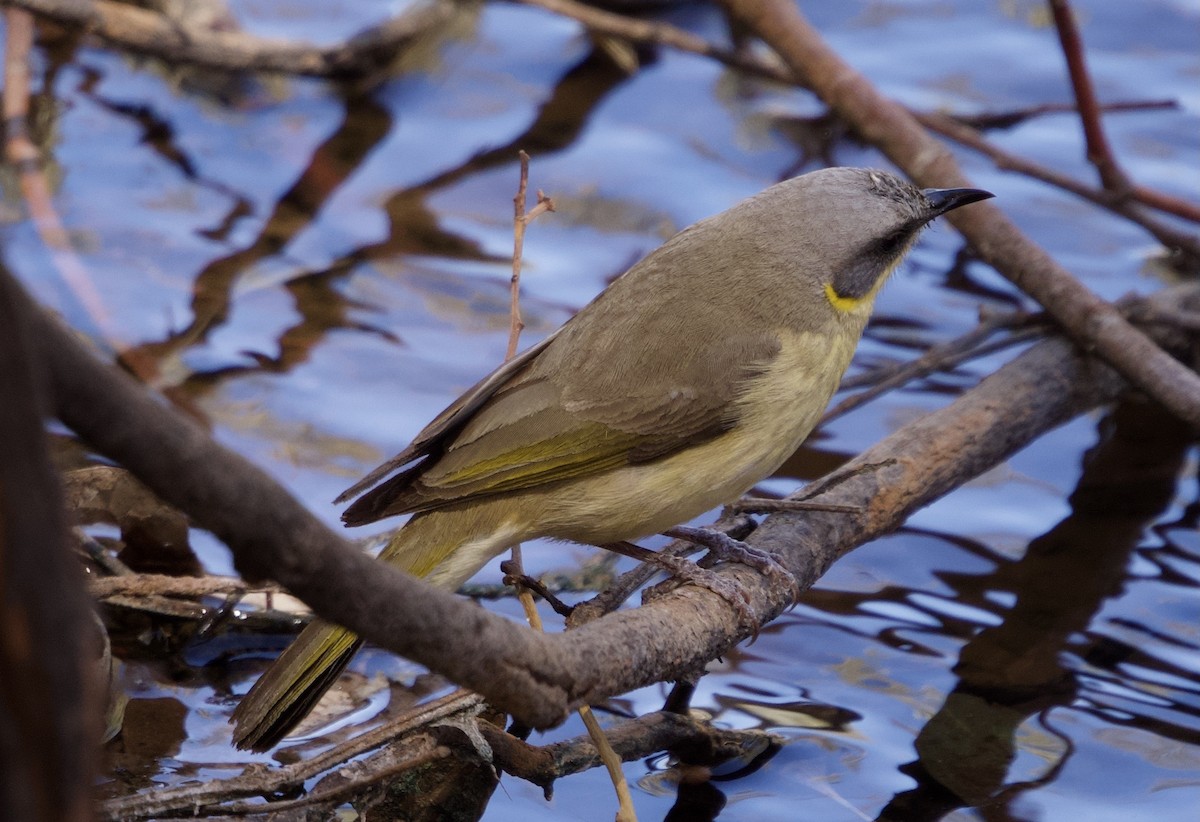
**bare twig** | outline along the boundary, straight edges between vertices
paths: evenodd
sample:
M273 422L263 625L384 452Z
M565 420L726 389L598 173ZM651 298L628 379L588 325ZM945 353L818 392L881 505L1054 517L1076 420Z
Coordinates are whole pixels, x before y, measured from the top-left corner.
M1134 183L1119 163L1104 130L1101 116L1104 109L1098 102L1090 73L1087 66L1085 50L1069 0L1048 0L1052 15L1066 61L1085 137L1088 160L1096 167L1103 187L1120 200L1131 198L1149 206L1194 222L1200 222L1200 206Z
M932 346L919 357L861 376L869 379L869 386L858 393L844 399L826 411L819 424L823 426L891 390L913 380L953 367L962 361L994 351L994 346L983 346L984 342L999 330L1012 329L1016 324L1029 322L1029 316L1004 314L984 319L975 329L955 339ZM1014 345L1046 333L1044 325L1017 331L999 342L1005 346ZM845 383L843 387L864 385L868 379L856 379Z
M986 111L973 114L949 114L957 121L979 130L1006 129L1043 115L1078 112L1078 106L1071 103L1044 103L1005 111ZM1119 101L1102 104L1098 107L1103 113L1130 112L1179 108L1178 101L1171 99L1143 100Z
M1002 149L977 130L953 118L937 113L915 113L921 124L930 130L981 153L993 160L998 168L1013 171L1062 189L1122 216L1141 226L1167 247L1185 253L1190 259L1193 267L1200 267L1200 242L1195 235L1180 231L1151 216L1126 197L1116 197L1110 192L1080 182L1064 174Z
M519 299L524 237L527 223L525 215L527 195L529 167L529 155L522 149L518 154L520 167L518 191L514 197L514 248L512 258L512 273L510 283L510 333L505 357L506 361L516 355L520 334L525 326L520 312ZM515 554L514 561L519 561Z
M534 6L578 21L594 32L605 34L635 42L668 46L683 51L709 57L754 75L785 83L792 83L796 80L786 68L740 52L720 47L679 27L660 22L638 19L593 7L573 0L519 0L522 4Z
M1087 67L1083 44L1068 0L1048 0L1055 25L1066 61L1086 140L1088 160L1097 168L1101 181L1105 188L1121 196L1127 195L1131 188L1130 180L1117 162L1102 126L1100 110L1091 77Z
M574 628L596 619L617 609L635 592L663 569L649 562L641 562L633 569L623 574L607 588L591 599L575 606L568 621L568 627ZM756 528L756 523L746 515L726 510L717 521L707 527L736 539L744 540ZM662 557L686 557L703 549L688 540L675 539L656 552Z
M1132 187L1131 194L1133 199L1145 205L1193 222L1200 222L1200 207L1196 204L1135 183Z
M519 308L520 278L522 263L524 236L528 224L545 212L554 210L553 200L545 195L541 190L537 190L537 202L534 208L526 212L529 165L529 155L521 149L518 153L520 164L520 173L518 191L514 198L514 248L512 260L512 274L510 284L510 334L505 359L509 360L516 354L520 334L524 327Z
M518 191L514 198L514 246L511 285L511 316L510 333L506 361L515 355L520 333L524 326L519 310L519 289L525 229L530 222L542 213L554 210L553 201L538 190L538 202L534 209L526 213L529 165L529 156L523 149L519 152L520 172ZM589 706L585 704L580 706L577 711L597 749L613 784L618 801L617 822L636 822L637 817L621 764ZM544 628L531 591L519 581L524 575L520 546L513 545L509 575L516 581L518 596L530 626L534 631L542 632Z

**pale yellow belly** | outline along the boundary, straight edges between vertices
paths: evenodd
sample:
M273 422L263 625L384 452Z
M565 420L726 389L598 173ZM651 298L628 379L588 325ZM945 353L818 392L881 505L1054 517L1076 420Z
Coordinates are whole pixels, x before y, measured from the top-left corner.
M594 544L633 539L662 531L739 497L757 482L774 472L802 443L821 416L851 358L858 335L832 345L800 334L787 339L769 371L753 381L739 403L739 425L724 435L654 463L624 467L539 494L544 531L540 535ZM825 354L815 368L807 346L820 344Z

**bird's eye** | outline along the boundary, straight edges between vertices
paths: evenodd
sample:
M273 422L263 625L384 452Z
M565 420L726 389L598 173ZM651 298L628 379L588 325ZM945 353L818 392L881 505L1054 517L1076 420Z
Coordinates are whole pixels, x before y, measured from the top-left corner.
M904 249L911 235L910 232L903 230L897 230L887 235L880 240L877 245L878 251L882 256L891 257L899 255Z

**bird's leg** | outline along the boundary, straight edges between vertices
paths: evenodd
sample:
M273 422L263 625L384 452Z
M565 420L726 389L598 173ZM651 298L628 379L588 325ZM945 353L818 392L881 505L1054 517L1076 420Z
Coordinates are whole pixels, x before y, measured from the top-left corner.
M740 618L752 625L756 636L758 631L758 622L750 608L748 599L739 585L695 564L685 558L647 549L627 541L605 544L600 547L640 561L656 565L672 576L707 589L729 602L738 613Z
M788 586L792 602L796 600L801 592L799 584L794 575L781 565L771 554L752 547L746 543L714 530L684 526L677 526L662 532L668 536L688 541L706 548L722 559L746 565L765 574L781 576Z

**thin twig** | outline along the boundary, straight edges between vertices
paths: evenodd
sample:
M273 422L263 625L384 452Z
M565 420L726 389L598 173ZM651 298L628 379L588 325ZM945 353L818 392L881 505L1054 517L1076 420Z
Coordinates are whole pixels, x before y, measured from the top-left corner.
M514 217L513 221L514 245L512 260L512 273L510 283L510 329L505 361L515 356L519 342L519 336L524 327L519 305L520 279L522 264L524 236L527 224L525 216L527 195L529 167L529 155L521 149L518 153L520 168L518 191L514 197Z
M575 606L568 621L568 628L576 628L617 609L635 592L663 569L650 563L640 562L637 566L623 574L607 588L589 600ZM726 534L735 539L743 540L753 532L757 524L749 517L730 509L723 512L719 520L705 527ZM699 546L686 540L675 539L656 552L663 557L686 557L701 550Z
M1200 222L1200 205L1182 199L1135 183L1131 190L1131 197L1142 204L1193 222Z
M915 118L927 129L983 154L993 160L998 168L1016 172L1064 190L1109 210L1141 226L1166 247L1182 252L1191 258L1193 266L1200 265L1200 242L1195 235L1180 231L1153 217L1126 198L1115 197L1111 192L1085 184L1054 170L1004 150L986 138L981 132L949 116L938 113L914 113Z
M954 119L973 128L982 130L1007 129L1044 115L1078 112L1078 106L1072 103L1042 103L1012 110L986 111L973 114L948 114ZM1144 100L1117 101L1100 105L1100 110L1105 113L1130 112L1169 109L1179 110L1179 101L1172 99Z
M1131 182L1118 163L1102 127L1100 110L1091 77L1087 67L1083 44L1068 0L1048 0L1055 25L1066 61L1087 145L1087 158L1097 169L1102 183L1106 189L1122 196L1127 196L1131 189Z
M510 330L505 362L515 356L519 342L519 336L525 326L520 313L519 300L524 238L527 225L543 213L554 210L553 200L545 195L541 190L537 190L537 204L526 214L529 165L530 156L523 150L519 150L518 154L520 165L520 173L518 191L514 198L514 249L512 259L512 273L510 283Z
M577 711L612 781L618 800L617 822L637 822L637 816L633 806L632 799L623 771L621 758L617 755L588 705L581 705ZM530 627L539 633L545 630L532 595L528 588L518 583L518 595ZM524 573L521 558L520 546L513 546L509 574L518 580Z
M955 367L963 361L995 351L995 346L983 346L984 341L998 331L1013 328L1016 323L1029 322L1029 315L1009 315L1005 314L985 319L973 330L955 339L932 346L920 356L877 371L862 377L870 377L871 384L868 388L841 401L826 411L819 424L823 426L895 388L938 371ZM1018 331L1001 341L1004 346L1011 346L1045 334L1045 323L1043 318L1040 325ZM854 383L862 384L861 378Z
M519 152L520 170L518 191L514 199L514 248L512 264L510 319L510 333L506 361L515 355L521 331L524 327L519 308L519 290L525 230L530 222L544 212L554 210L554 202L539 190L537 205L526 214L529 166L529 155L523 149ZM614 751L589 706L581 705L577 711L594 743L608 772L618 799L617 822L638 822L620 759ZM507 573L515 582L521 604L530 627L539 633L544 630L532 592L519 581L524 575L520 546L514 544Z
M663 22L632 18L622 14L597 8L572 0L517 0L526 5L535 6L550 12L574 19L596 33L606 34L633 42L668 46L683 51L711 58L754 75L788 84L795 83L795 78L788 69L777 63L770 63L749 53L723 48L679 27Z
M1088 160L1096 166L1104 188L1120 199L1131 198L1143 204L1194 222L1200 222L1200 206L1144 186L1134 183L1119 163L1103 128L1102 114L1107 108L1099 104L1086 60L1085 50L1069 0L1048 0L1066 60L1086 140Z

